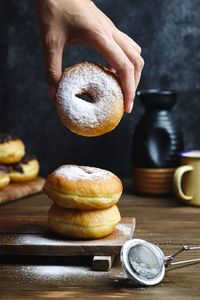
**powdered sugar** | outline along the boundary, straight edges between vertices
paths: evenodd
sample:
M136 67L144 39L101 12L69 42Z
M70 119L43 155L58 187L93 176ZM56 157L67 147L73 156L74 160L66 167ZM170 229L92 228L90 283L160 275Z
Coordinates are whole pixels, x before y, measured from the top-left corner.
M58 299L57 289L55 293L52 287L65 287L66 291L62 293L66 294L63 299L69 298L72 299L82 299L82 297L80 298L76 296L77 291L69 292L69 287L82 286L81 291L86 286L90 285L97 286L104 283L109 280L111 275L115 279L115 273L111 272L93 271L90 266L91 262L89 260L86 266L85 262L84 265L76 265L77 263L72 257L72 263L67 263L63 258L63 265L58 265L54 262L57 260L52 259L52 264L46 265L41 265L13 266L12 271L12 277L13 273L16 274L15 283L17 279L25 281L31 285L43 285L51 287L51 291L47 292L45 297L43 293L43 299ZM74 294L74 297L69 297Z
M66 178L70 180L74 180L74 181L82 179L91 180L101 179L102 180L106 180L112 176L112 173L108 171L93 167L82 166L70 165L63 165L56 170L55 173L60 176L64 176Z
M113 116L121 110L123 110L123 94L118 82L111 74L106 72L95 64L85 62L77 65L70 69L68 69L60 83L57 94L57 106L60 117L65 126L69 127L69 122L73 128L73 126L79 126L84 132L84 128L91 130L103 125L108 119L113 118ZM80 99L77 95L84 93L84 92L92 97L94 101L91 103Z
M129 236L130 236L132 232L132 227L131 229L128 225L127 227L127 224L119 223L116 228L124 234L122 235Z
M146 264L141 262L139 263L135 261L134 261L130 263L132 264L132 266L135 271L139 276L144 278L146 279L150 279L154 278L159 274L159 270L155 268L148 267Z

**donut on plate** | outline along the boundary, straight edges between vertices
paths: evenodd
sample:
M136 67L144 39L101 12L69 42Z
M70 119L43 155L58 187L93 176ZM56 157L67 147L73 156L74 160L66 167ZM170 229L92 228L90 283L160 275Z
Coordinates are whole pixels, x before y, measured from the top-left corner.
M8 164L15 163L21 160L25 153L25 147L23 142L19 139L6 134L0 134L0 163L3 164Z
M76 134L84 136L99 136L114 129L120 121L124 112L123 93L117 77L114 73L103 67L94 63L83 62L65 69L57 91L57 97L56 106L61 122L69 129ZM90 97L92 101L90 102L81 99L81 95L86 95Z
M120 213L116 205L105 209L99 210L82 210L61 208L53 204L48 213L48 221L53 230L57 233L66 236L75 238L88 239L102 238L108 235L113 231L115 227L121 220Z
M26 154L23 159L19 162L15 164L10 165L10 170L9 175L12 182L20 182L29 181L34 179L38 176L39 170L39 163L35 156L31 154Z
M68 208L87 209L101 209L109 207L117 203L121 195L122 191L122 185L121 181L117 176L110 172L105 170L93 167L80 166L74 165L63 165L57 169L52 173L48 176L44 185L44 191L58 206Z
M10 178L8 173L9 171L8 167L5 165L0 165L0 190L4 189L10 182Z

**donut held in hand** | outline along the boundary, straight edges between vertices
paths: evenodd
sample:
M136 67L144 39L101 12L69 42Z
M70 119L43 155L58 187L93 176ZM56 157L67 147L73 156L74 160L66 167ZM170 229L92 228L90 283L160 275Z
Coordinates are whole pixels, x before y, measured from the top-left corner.
M108 171L93 167L80 166L72 165L63 165L57 169L47 177L46 181L44 185L44 191L58 206L67 208L86 209L84 210L93 209L103 209L111 206L117 203L121 195L122 191L122 185L121 181L117 176L112 173Z
M21 160L25 153L25 147L23 142L19 139L6 134L0 134L0 163L3 164L9 164L18 162Z
M28 154L24 156L24 157L19 163L13 164L10 167L10 171L9 175L12 182L20 182L29 181L34 179L38 176L39 170L39 163L35 156L31 154Z
M57 91L57 97L56 106L61 122L70 130L76 134L89 137L102 135L114 129L118 124L123 116L124 110L123 93L117 77L114 73L103 67L94 63L83 62L65 69ZM79 98L83 93L91 98L93 102L88 102Z
M120 222L121 218L120 213L116 205L105 209L99 210L85 210L83 211L75 209L68 209L59 207L54 204L50 209L48 213L48 221L53 230L57 233L61 235L75 238L88 239L102 238L112 233L116 225Z

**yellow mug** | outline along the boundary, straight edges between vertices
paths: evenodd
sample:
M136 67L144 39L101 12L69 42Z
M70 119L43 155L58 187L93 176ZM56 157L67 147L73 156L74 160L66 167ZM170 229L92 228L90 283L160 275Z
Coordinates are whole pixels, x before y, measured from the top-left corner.
M179 198L185 202L190 205L200 206L200 150L191 150L193 151L188 151L180 153L182 166L176 169L174 176L174 189L176 194Z

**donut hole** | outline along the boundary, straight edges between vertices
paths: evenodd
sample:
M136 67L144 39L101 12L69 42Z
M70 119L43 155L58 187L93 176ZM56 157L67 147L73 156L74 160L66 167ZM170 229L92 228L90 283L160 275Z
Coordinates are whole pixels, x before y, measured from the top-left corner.
M93 171L89 170L85 170L85 173L89 174L93 174Z
M87 174L93 174L94 171L91 169L87 169L89 168L82 167L81 169Z
M76 97L80 98L82 100L90 103L94 103L94 98L93 100L92 96L87 93L83 92L84 93L76 94Z

